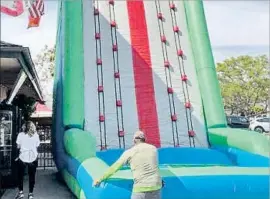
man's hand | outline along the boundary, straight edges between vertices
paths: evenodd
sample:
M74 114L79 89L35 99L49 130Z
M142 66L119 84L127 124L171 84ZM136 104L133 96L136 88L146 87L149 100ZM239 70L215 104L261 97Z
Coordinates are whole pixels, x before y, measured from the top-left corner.
M93 183L93 187L98 187L100 185L101 181L102 180L94 180Z

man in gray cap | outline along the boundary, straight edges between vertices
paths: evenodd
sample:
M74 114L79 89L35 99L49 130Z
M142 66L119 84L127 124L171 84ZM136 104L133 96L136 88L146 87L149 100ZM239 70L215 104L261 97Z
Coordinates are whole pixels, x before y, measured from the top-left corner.
M129 164L134 178L134 184L131 199L160 199L161 195L160 191L162 187L162 180L159 172L158 163L158 156L156 147L152 145L146 143L146 139L144 133L141 131L137 131L134 135L133 142L134 140L134 146L128 150L124 152L120 158L111 166L101 179L95 180L93 184L95 186L99 186L99 184L107 179L115 173L125 164Z

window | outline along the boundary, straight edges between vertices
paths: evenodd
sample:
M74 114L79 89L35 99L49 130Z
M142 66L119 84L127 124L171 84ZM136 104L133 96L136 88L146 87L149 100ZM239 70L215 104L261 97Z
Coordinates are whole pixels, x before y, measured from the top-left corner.
M256 120L259 122L261 122L270 123L270 118L262 118L260 119Z

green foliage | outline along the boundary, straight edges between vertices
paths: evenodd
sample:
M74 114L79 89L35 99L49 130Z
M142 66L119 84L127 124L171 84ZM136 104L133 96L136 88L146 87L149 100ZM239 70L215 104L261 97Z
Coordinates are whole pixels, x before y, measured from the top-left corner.
M53 79L54 74L55 62L55 53L56 49L55 46L51 48L50 48L47 46L45 46L42 51L38 54L35 60L35 64L36 70L37 71L41 86L45 101L49 104L52 102Z
M38 71L42 71L41 78L49 78L54 76L55 60L55 55L56 47L50 48L46 45L43 49L37 56L36 61L35 59L35 64Z
M267 109L267 101L269 97L270 80L269 77L269 62L267 56L266 55L254 57L248 56L242 56L235 58L231 58L226 60L222 63L217 63L217 71L225 106L225 109L229 109L231 113L238 113L243 112L247 115L253 113L264 111Z

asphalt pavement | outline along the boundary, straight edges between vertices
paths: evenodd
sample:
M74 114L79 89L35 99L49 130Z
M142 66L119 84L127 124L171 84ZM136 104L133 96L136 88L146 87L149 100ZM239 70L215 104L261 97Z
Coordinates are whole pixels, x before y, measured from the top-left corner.
M34 198L37 199L77 199L73 195L68 189L63 182L60 181L56 170L54 169L50 169L46 170L39 170L37 171L36 184L34 192ZM16 189L9 189L8 191L7 189L2 198L3 199L14 199L15 196L18 190ZM25 198L27 199L28 197L28 180L27 176L25 177L24 188Z

